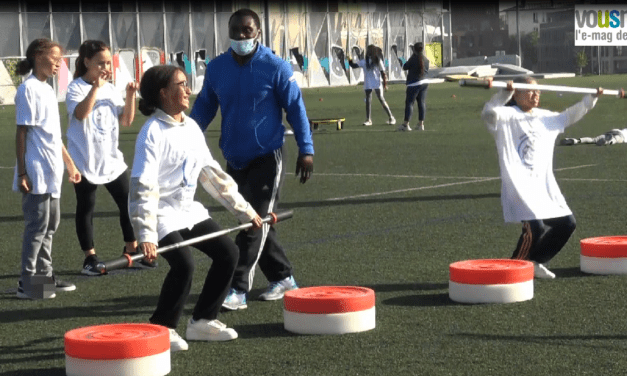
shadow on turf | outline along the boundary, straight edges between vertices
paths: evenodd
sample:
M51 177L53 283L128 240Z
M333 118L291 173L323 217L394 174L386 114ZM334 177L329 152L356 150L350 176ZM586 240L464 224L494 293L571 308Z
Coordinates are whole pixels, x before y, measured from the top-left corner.
M398 284L379 284L364 286L373 290L378 293L388 292L405 291L426 291L446 289L448 288L448 283L400 283Z
M36 362L41 361L58 360L64 358L64 347L44 348L37 348L37 345L60 341L58 337L47 337L28 342L24 344L9 346L0 346L0 356L10 356L10 359L0 359L0 364L10 364ZM56 372L56 369L50 370L49 369L43 370L23 370L0 373L0 375L64 375L66 370L60 369L61 373Z
M10 216L0 217L0 223L11 222L23 222L24 220L23 215L19 215L15 216ZM113 211L107 212L98 212L94 213L94 218L104 218L119 217L119 212ZM75 219L75 213L61 213L61 219Z
M243 339L272 338L287 337L298 336L292 333L285 330L283 323L265 323L263 324L258 324L236 325L233 326L238 334L238 338Z
M500 198L500 193L485 193L483 194L467 194L447 195L425 196L420 197L416 196L407 197L369 198L334 200L313 201L295 202L282 202L278 211L308 207L321 207L347 205L353 205L379 203L408 202L436 201L453 200L467 200L493 198ZM225 207L213 206L208 206L209 212L219 212L226 211Z
M130 297L120 298L110 300L93 302L83 305L56 307L47 307L39 309L28 309L6 310L0 316L0 323L5 323L22 322L26 320L35 321L46 321L58 319L70 319L90 317L99 318L108 317L131 316L145 317L151 314L156 306L158 297L156 296L134 296ZM2 300L17 299L14 291L12 294L3 296Z
M33 376L66 376L65 368L55 368L53 369L36 369L20 370L4 372L0 373L0 376L26 376L24 375Z
M403 296L387 299L381 302L385 305L411 307L428 307L451 306L463 305L463 304L452 301L449 297L448 293L440 293L442 294L418 295Z

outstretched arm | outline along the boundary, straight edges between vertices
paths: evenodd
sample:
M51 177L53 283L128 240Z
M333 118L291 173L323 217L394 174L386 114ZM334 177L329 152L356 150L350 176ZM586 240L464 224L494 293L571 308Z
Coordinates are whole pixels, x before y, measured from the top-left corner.
M253 228L259 228L261 225L261 219L254 209L243 197L239 192L237 185L230 175L223 171L220 165L215 160L211 159L207 165L201 169L199 180L204 189L215 199L237 217L240 222L243 223L253 221Z

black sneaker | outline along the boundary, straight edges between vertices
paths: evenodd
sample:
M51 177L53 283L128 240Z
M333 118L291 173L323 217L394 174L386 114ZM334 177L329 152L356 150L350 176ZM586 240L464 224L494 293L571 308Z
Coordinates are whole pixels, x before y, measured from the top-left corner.
M55 283L55 287L56 291L63 291L67 292L68 291L72 291L76 289L76 286L72 283L59 280L54 274L52 277Z
M142 258L139 262L140 265L147 268L155 268L158 266L158 262L156 260L152 260L152 261L145 258ZM123 254L127 254L131 256L133 256L139 253L136 248L135 252L131 252L131 253L126 252L126 247L124 247L123 250Z
M104 270L97 266L100 262L96 255L91 255L87 257L86 257L83 264L83 268L81 271L82 274L90 276L96 276L104 274L103 271Z

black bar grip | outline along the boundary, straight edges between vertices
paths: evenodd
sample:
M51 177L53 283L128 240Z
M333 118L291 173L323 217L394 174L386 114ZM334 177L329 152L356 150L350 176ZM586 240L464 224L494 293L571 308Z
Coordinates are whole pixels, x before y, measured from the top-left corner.
M282 212L278 213L275 213L277 220L277 222L279 222L292 218L294 213L293 210L290 210Z
M105 273L109 271L120 269L128 267L130 263L130 259L128 257L124 256L117 259L112 260L104 262L100 262L97 266L98 269L103 273Z

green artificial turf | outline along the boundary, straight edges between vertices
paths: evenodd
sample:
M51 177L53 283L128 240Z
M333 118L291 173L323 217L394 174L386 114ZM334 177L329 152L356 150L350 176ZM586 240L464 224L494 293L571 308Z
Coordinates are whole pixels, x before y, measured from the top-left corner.
M372 287L376 293L376 330L339 336L298 336L283 330L282 301L261 302L254 299L267 284L258 270L248 310L222 314L219 319L238 330L240 339L227 343L190 343L189 351L172 354L172 375L590 375L621 374L627 366L627 321L624 317L625 276L590 276L579 272L579 240L588 237L625 234L626 177L625 156L627 145L556 147L554 165L558 182L578 222L576 233L550 265L558 279L535 282L535 296L531 301L502 305L460 305L448 299L448 264L465 259L509 257L516 244L521 226L504 224L501 211L499 170L494 142L479 118L482 107L494 91L459 87L455 82L429 86L425 132L403 133L384 123L387 119L377 99L373 99L373 127L362 127L365 109L363 87L305 89L303 93L310 118L346 117L343 131L336 131L334 125L323 125L314 133L315 169L312 179L302 186L294 175L297 147L288 135L287 175L280 207L295 210L294 218L276 226L294 268L296 281L302 286L351 285ZM109 323L147 322L156 304L158 292L168 268L164 259L157 270L122 270L98 278L79 275L82 263L73 218L75 198L71 185L65 182L61 199L62 221L54 240L53 259L56 274L77 284L76 292L58 293L54 300L25 301L15 298L23 224L19 194L11 192L15 154L14 107L5 105L0 114L0 375L65 375L63 334L77 327ZM119 257L123 243L115 205L105 189L99 189L95 223L97 252L103 260ZM583 120L566 131L565 136L595 136L613 128L624 128L627 101L604 96ZM616 89L625 86L627 75L612 75L542 81L543 83ZM198 265L191 296L178 330L182 335L211 261L199 252L195 254ZM200 189L196 197L207 206L223 228L237 225L236 219ZM138 114L132 128L122 130L120 147L131 166L135 137L146 118ZM581 95L544 93L540 105L559 112L580 99ZM384 94L399 124L403 119L405 85L394 85ZM218 118L205 135L214 156L223 162L218 145Z

